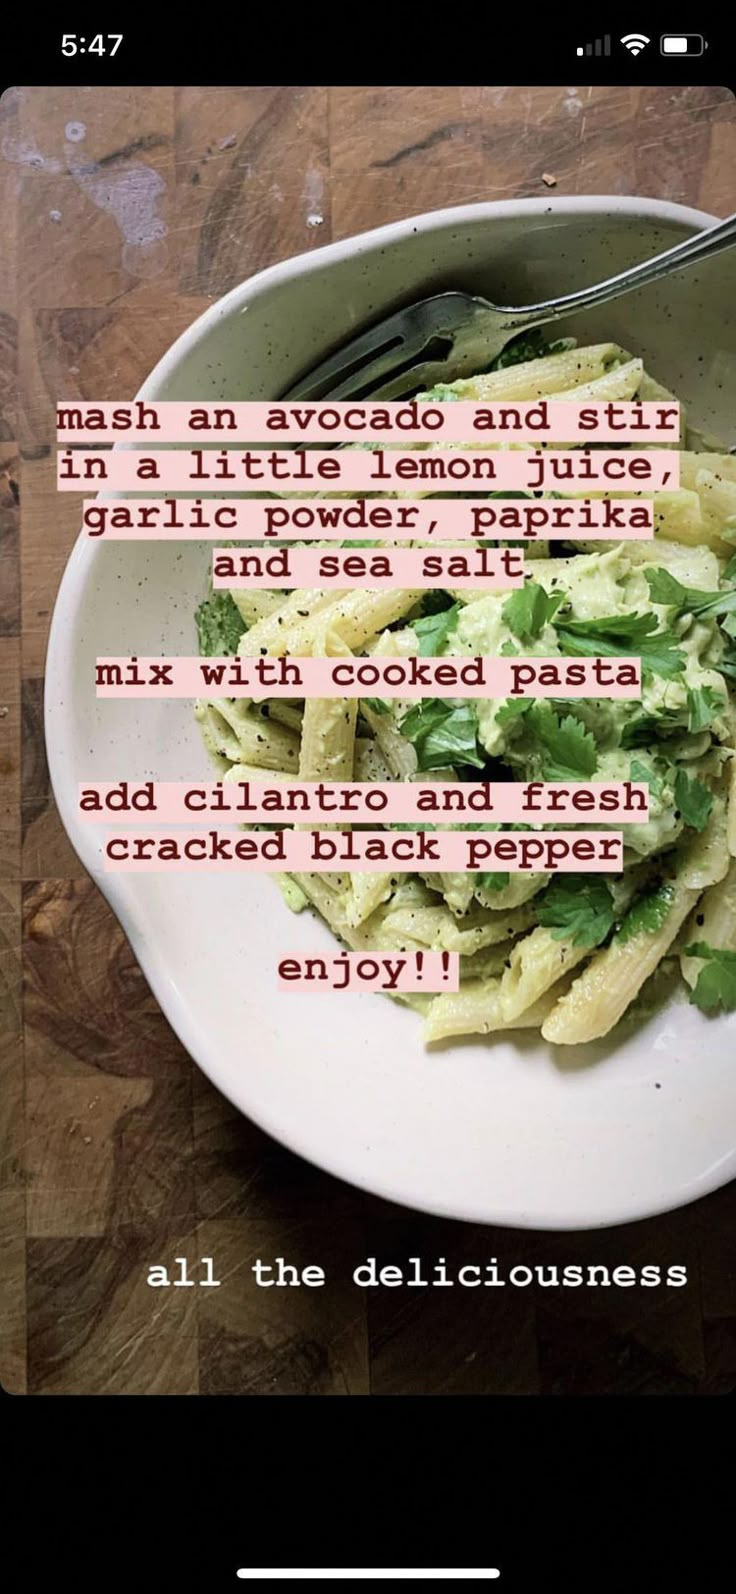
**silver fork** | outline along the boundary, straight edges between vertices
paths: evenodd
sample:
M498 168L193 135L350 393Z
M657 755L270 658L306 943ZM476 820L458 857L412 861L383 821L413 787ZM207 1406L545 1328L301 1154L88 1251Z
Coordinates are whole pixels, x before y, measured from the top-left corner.
M702 261L736 243L736 214L687 240L599 284L535 305L515 308L498 306L480 297L457 291L443 292L410 305L357 336L312 369L280 397L287 400L371 398L398 399L485 368L500 355L512 338L573 313L604 304L630 291Z

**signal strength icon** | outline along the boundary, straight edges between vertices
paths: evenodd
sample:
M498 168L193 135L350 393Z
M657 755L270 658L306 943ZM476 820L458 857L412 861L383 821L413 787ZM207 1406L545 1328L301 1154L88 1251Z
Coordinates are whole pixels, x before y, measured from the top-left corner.
M647 36L636 34L629 34L621 38L620 42L632 56L637 56L651 41Z
M576 53L578 57L593 57L610 56L611 52L611 35L605 35L604 37L576 48Z

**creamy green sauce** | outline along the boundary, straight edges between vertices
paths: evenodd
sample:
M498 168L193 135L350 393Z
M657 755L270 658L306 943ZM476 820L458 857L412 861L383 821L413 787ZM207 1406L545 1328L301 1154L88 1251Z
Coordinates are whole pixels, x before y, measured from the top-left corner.
M597 767L591 779L604 782L643 778L644 767L651 773L649 821L625 827L626 852L644 858L674 847L686 826L676 806L674 787L677 766L687 767L688 773L714 772L711 750L729 731L724 715L718 713L706 731L694 736L687 731L688 692L710 688L727 704L726 682L716 667L724 649L717 621L683 616L674 623L677 646L685 658L682 674L672 677L643 672L641 700L590 699L559 706L561 713L573 712L596 739ZM653 543L650 561L635 563L627 557L625 545L603 552L527 562L527 573L550 593L564 593L566 615L575 620L591 621L616 615L655 614L662 627L672 623L670 610L651 601L645 570L661 566ZM564 657L554 623L546 624L537 638L519 641L502 617L508 594L485 593L460 606L455 626L438 652L444 655L496 656L511 649L521 654ZM522 717L506 724L499 723L500 700L477 701L478 743L490 759L507 764L517 779L539 778L539 745L526 731ZM719 569L716 556L707 548L683 549L677 572L681 583L707 592L719 588ZM644 714L651 722L645 744L626 746L627 728ZM392 648L401 653L416 651L416 636L410 628L392 635ZM407 709L403 703L393 707L398 720Z

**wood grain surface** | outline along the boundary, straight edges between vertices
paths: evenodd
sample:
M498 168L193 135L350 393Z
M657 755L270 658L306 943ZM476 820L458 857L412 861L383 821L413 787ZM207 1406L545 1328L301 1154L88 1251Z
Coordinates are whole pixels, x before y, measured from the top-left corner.
M535 1234L441 1222L372 1199L302 1163L234 1112L194 1067L162 1016L110 911L78 865L55 814L44 755L42 705L45 646L57 585L79 525L79 501L54 491L54 406L57 399L129 397L175 337L212 301L248 275L289 255L414 212L455 203L548 193L642 193L723 213L735 210L736 103L725 89L546 88L247 88L11 90L0 104L0 995L0 1379L7 1390L40 1393L364 1394L541 1393L723 1394L736 1388L736 1185L671 1216L599 1233ZM415 1255L461 1261L686 1265L686 1289L357 1290L349 1281L352 1267L370 1253L390 1263ZM330 1282L323 1290L255 1288L250 1262L277 1256L325 1266ZM214 1258L221 1287L150 1289L149 1265Z

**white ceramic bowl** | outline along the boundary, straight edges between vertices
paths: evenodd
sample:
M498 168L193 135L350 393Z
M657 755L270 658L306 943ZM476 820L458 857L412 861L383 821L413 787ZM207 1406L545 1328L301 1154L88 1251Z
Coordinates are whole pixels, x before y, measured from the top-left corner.
M307 916L293 918L267 876L170 874L104 875L98 829L80 825L75 810L79 780L132 778L197 779L212 774L187 702L95 700L93 681L96 654L196 653L193 609L204 593L211 544L99 543L80 537L64 574L53 619L48 656L46 732L54 794L74 848L116 912L163 1010L197 1063L240 1109L283 1143L342 1178L409 1206L470 1220L556 1229L605 1225L676 1207L728 1181L736 1171L736 1067L733 1020L708 1021L683 1000L622 1039L557 1052L532 1035L423 1050L418 1017L379 996L279 994L276 983L277 958L292 949L315 950L333 944L327 929ZM199 319L162 360L140 392L148 399L214 400L273 397L332 345L381 312L444 286L477 290L500 303L532 302L608 275L713 221L705 214L649 199L565 198L477 205L413 218L280 264L234 290ZM689 403L691 421L735 442L736 380L733 255L727 255L564 325L586 341L612 338L644 357L650 369Z

